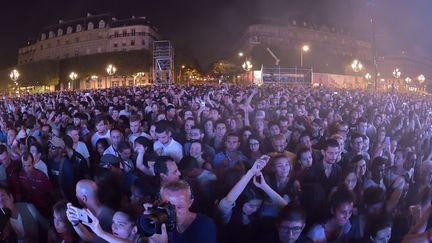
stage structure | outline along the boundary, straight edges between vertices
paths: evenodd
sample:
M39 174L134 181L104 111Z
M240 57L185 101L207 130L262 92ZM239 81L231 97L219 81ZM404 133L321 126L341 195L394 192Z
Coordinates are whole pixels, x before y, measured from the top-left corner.
M153 41L153 79L154 83L159 84L171 84L174 77L174 50L172 46L170 41L165 40L163 41Z

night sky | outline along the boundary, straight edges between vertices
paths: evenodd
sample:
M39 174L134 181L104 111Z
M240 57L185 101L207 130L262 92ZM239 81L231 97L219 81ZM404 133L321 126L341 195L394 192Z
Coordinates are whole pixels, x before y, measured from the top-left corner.
M0 50L0 69L11 66L15 64L18 47L23 45L29 37L36 37L41 29L45 26L58 23L59 19L68 20L85 16L88 12L93 14L110 13L119 19L134 16L145 16L157 27L163 36L174 41L177 46L190 51L191 55L197 58L202 66L232 53L232 47L241 35L247 25L264 18L276 18L283 19L293 15L303 15L305 19L312 21L320 25L336 26L344 28L355 34L366 38L370 38L370 26L367 21L371 8L368 8L368 2L374 2L374 10L376 14L378 47L381 53L399 52L404 50L413 55L420 56L431 56L432 46L432 16L429 12L432 8L432 1L428 0L285 0L140 0L103 1L97 0L36 0L28 1L17 0L3 2L0 11L0 23L2 31Z

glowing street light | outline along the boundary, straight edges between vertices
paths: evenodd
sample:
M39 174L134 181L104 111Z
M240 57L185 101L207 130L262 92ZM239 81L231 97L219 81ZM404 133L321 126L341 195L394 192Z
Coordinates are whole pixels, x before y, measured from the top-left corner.
M69 76L69 78L70 78L72 82L78 77L77 73L73 72L71 72ZM68 82L68 88L70 91L71 87L71 82Z
M408 84L412 82L412 79L410 77L406 77L408 78L405 78L405 82Z
M365 76L366 80L369 81L372 77L370 73L366 73Z
M96 75L92 75L91 78L93 80L97 80L99 77Z
M114 75L116 71L117 70L115 66L111 64L109 64L106 69L107 72L110 77L110 87L112 87L112 75Z
M301 53L300 51L301 56L300 54L301 60L300 60L301 62L300 64L302 68L303 66L303 57L304 53L307 53L310 49L311 48L307 45L303 45L301 48Z
M363 64L359 61L357 59L353 61L351 65L351 67L353 70L353 71L357 73L358 72L362 70L363 68Z
M401 74L401 70L400 72L399 68L397 68L393 70L393 75L396 79L400 78Z
M239 57L243 57L244 55L244 53L243 52L239 52L238 55Z
M252 63L248 60L246 61L242 64L242 68L246 71L250 71L253 67Z
M424 75L422 74L421 74L417 77L417 79L421 85L422 84L424 83L426 79Z
M19 94L18 81L17 81L20 75L18 71L19 70L13 69L10 74L11 75L9 75L11 79L14 83L15 92L19 97Z

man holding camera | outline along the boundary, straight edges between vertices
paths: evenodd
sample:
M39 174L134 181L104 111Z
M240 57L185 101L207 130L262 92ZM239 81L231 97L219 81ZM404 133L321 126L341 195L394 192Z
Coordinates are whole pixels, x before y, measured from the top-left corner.
M169 183L162 187L160 191L162 202L168 202L174 206L176 213L176 225L172 232L168 232L165 224L162 225L161 234L155 234L149 238L149 243L165 243L169 242L176 243L199 243L203 242L210 243L216 243L216 228L213 220L203 214L190 212L190 208L194 200L189 184L182 180L178 180Z

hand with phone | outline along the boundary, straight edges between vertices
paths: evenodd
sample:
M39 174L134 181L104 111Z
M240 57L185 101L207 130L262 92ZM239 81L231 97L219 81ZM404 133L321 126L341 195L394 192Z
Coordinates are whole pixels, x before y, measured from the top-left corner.
M67 206L66 215L69 221L74 225L78 224L79 222L88 223L90 222L90 220L87 214L84 209L81 209L74 206L70 203L68 203Z

